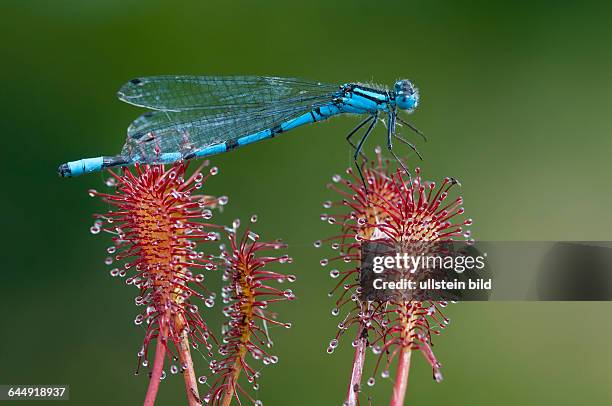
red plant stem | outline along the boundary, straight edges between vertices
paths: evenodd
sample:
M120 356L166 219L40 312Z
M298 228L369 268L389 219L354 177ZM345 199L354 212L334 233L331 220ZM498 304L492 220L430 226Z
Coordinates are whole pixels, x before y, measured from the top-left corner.
M410 367L412 349L407 341L410 335L415 316L412 312L412 306L406 303L401 306L401 311L404 315L404 320L403 335L406 343L402 346L398 361L398 366L396 372L396 378L391 399L390 406L403 406L408 384L409 371Z
M402 315L403 323L403 329L402 333L404 344L401 349L398 361L398 366L396 372L396 377L391 400L390 406L403 406L408 384L409 372L411 360L411 355L412 351L409 339L414 321L415 317L414 310L414 306L407 302L405 302L398 306Z
M395 384L393 390L390 406L403 406L408 383L411 356L412 350L408 347L404 347L401 351L398 363L398 368L397 368Z
M222 406L230 406L235 394L236 388L236 383L240 375L241 369L241 362L243 355L239 356L241 357L237 357L234 365L232 377L229 383L222 402Z
M178 353L181 364L181 368L185 367L183 373L189 406L197 406L201 405L194 368L189 346L188 336L185 334L178 346Z
M351 377L348 389L346 401L347 406L357 406L364 364L367 343L366 339L361 337L361 331L359 331L356 340L359 342L355 349L354 361L352 366Z
M144 402L144 406L153 406L155 402L156 396L158 391L164 364L166 352L166 347L165 343L166 339L165 335L160 330L160 335L158 336L157 341L155 356L152 373L147 391Z

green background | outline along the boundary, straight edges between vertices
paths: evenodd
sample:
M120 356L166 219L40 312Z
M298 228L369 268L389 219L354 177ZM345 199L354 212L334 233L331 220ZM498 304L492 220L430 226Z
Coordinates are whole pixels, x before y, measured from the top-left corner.
M138 404L143 400L147 377L132 375L143 331L133 325L135 289L109 277L104 261L108 237L89 234L93 213L107 210L103 203L86 195L89 188L105 189L100 174L60 180L55 172L59 162L118 152L123 142L125 127L142 111L114 99L118 86L135 76L158 74L245 74L295 76L333 83L367 80L390 85L398 78L409 77L421 88L421 105L410 119L430 137L428 144L414 138L426 160L421 163L426 179L455 176L461 180L467 215L474 218L473 236L490 240L610 240L612 227L610 178L612 66L610 6L584 1L497 2L485 1L268 1L255 7L251 1L45 1L3 0L0 6L1 131L2 155L0 326L0 384L70 384L72 405ZM300 278L293 286L299 300L276 306L282 319L292 321L294 328L273 330L279 364L263 369L260 396L266 405L340 405L346 388L352 351L347 339L331 357L324 352L339 322L329 314L333 303L326 294L333 282L317 261L329 251L317 251L311 243L336 231L318 219L322 201L335 197L324 185L351 163L344 136L358 119L344 117L296 130L273 141L264 142L212 159L222 172L206 185L211 194L230 196L230 203L218 222L258 213L257 231L265 238L284 238L295 261L287 270ZM407 404L502 405L600 405L612 403L610 372L612 330L609 303L462 303L447 309L453 323L434 344L446 380L436 385L424 360L417 354L411 373ZM184 404L183 380L172 375L161 384L159 405ZM386 405L392 382L378 377L376 387L367 389L376 405ZM219 304L204 316L217 331L221 321ZM366 149L385 142L379 127ZM207 361L195 355L202 371Z

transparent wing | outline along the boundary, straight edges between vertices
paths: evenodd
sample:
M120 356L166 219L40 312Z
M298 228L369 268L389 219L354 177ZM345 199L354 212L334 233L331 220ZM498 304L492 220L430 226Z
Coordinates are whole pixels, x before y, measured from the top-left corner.
M252 116L270 115L274 116L285 111L310 110L328 103L332 100L333 95L325 94L320 96L303 99L286 100L269 106L258 108L254 108L243 111L231 109L220 112L216 110L206 109L193 109L177 111L168 110L154 111L146 112L131 123L127 130L127 137L138 139L150 132L155 132L159 135L165 132L166 128L174 125L180 130L181 127L192 125L203 125L210 120L217 120L221 117L225 117L233 115L242 120Z
M247 111L270 108L279 104L292 104L296 102L316 101L324 97L331 97L339 88L335 85L311 82L293 78L266 77L258 76L153 76L134 79L122 86L118 93L119 99L131 104L161 111L208 110L217 112L236 111Z
M278 109L244 112L236 114L230 113L207 114L203 115L201 111L191 110L178 112L166 111L149 112L134 121L128 130L128 136L121 154L135 162L160 163L159 156L165 153L179 153L183 156L205 147L218 144L247 135L253 134L273 127L309 111L313 107L297 105ZM325 103L321 102L314 105L321 105Z

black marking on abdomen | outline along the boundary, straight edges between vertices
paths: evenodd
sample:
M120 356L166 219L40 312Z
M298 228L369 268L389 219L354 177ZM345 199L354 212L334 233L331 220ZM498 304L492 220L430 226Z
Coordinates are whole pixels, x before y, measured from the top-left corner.
M280 124L275 126L269 131L271 132L270 136L273 137L277 134L283 133L284 131L281 126Z
M130 160L126 157L120 156L104 156L103 159L103 165L102 165L104 168L116 166L129 164Z
M194 158L196 156L195 152L193 152L183 155L183 159L186 160L188 160Z
M236 138L225 142L226 147L226 151L229 151L237 148L238 146L239 148L238 138Z
M130 80L130 83L134 85L138 85L142 83L142 80L138 78L137 78Z
M318 114L319 120L324 119L325 119L325 117L321 111L321 108L319 107L315 107L312 112L311 110L311 114L313 117L315 122L318 121L316 116L312 113L314 112L317 116Z

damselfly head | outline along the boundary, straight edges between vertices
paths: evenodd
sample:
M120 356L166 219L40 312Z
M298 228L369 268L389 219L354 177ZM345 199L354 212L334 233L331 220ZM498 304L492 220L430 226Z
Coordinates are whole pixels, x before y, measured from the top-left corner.
M411 81L407 80L400 80L395 83L394 89L395 91L395 99L397 107L402 110L406 110L411 113L418 105L419 99L419 93L417 88L413 85Z

